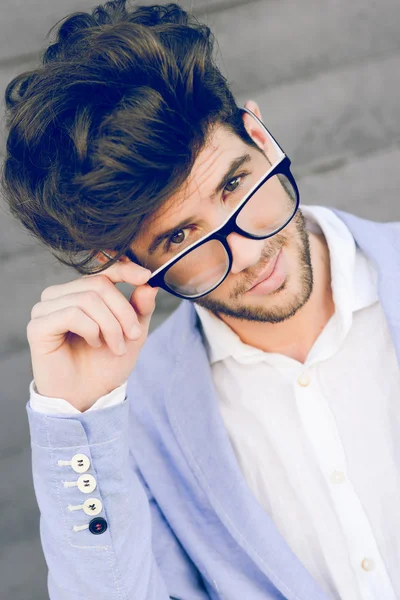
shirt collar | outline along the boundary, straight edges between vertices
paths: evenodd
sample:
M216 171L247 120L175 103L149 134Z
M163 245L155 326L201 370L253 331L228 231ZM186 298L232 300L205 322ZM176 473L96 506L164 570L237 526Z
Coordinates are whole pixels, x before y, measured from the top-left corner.
M353 313L374 303L378 300L377 287L377 275L375 267L371 261L357 248L353 237L346 225L332 210L321 206L310 206L302 205L301 210L306 220L308 230L317 233L323 233L328 244L331 266L331 277L335 314L338 320L338 329L340 338L344 339L351 326ZM265 352L242 342L239 336L223 321L210 311L194 303L203 329L204 339L209 358L211 364L231 356L239 360L247 362L253 358L265 356Z

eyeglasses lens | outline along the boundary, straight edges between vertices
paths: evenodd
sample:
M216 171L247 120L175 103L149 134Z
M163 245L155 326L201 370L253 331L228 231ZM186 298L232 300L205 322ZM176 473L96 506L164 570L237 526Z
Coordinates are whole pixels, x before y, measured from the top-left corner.
M237 216L236 223L244 231L258 237L263 238L277 231L287 223L292 217L296 208L297 199L295 191L289 179L284 174L277 174L267 180L251 197ZM164 280L171 290L189 298L208 293L224 279L229 267L229 257L222 243L214 239L201 245L190 252L168 269L164 276ZM244 193L240 195L240 200L244 197ZM191 244L196 240L190 240Z

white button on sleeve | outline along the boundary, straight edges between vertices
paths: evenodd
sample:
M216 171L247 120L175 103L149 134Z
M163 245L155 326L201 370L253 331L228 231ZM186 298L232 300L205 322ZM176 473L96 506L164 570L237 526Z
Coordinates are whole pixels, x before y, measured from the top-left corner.
M88 515L96 515L100 513L102 509L103 508L102 503L99 499L95 498L88 498L83 504L83 508L84 512Z
M89 474L80 476L77 481L78 488L81 492L86 493L90 493L96 488L97 484L96 480L93 476Z
M90 466L90 461L89 459L86 455L82 454L77 454L72 457L71 462L71 466L74 471L78 473L82 473L87 472Z
M92 475L88 474L84 474L79 477L77 481L64 481L63 484L65 488L73 487L77 486L79 490L83 493L91 493L95 488L96 490L97 483L95 479Z
M82 454L75 454L71 460L58 460L57 464L61 467L62 466L71 466L74 471L78 473L82 473L87 472L90 466L90 459L86 455Z
M101 500L97 498L87 498L83 504L79 505L69 505L67 510L72 511L83 510L87 515L94 516L100 513L103 507Z

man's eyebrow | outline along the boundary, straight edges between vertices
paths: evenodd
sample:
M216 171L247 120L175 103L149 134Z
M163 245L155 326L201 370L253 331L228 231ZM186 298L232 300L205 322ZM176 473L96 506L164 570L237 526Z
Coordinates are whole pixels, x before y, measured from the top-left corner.
M225 187L234 176L237 170L244 164L251 161L251 155L247 153L232 160L227 171L222 178L209 198L213 200L218 193ZM162 241L172 235L176 231L183 228L191 223L195 220L195 217L189 217L165 231L157 235L152 241L148 249L148 254L152 255Z

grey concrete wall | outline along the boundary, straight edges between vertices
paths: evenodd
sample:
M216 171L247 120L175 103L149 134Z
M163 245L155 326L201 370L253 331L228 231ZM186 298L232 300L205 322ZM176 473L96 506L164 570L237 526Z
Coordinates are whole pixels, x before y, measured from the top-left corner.
M251 98L259 103L264 121L291 158L304 203L339 207L365 217L378 220L400 220L399 188L400 184L400 83L400 3L396 0L301 0L220 1L195 0L181 3L210 26L218 41L220 67L230 82L239 104ZM47 597L46 567L39 539L39 514L32 486L29 437L25 406L28 399L28 386L32 376L26 329L32 307L45 287L76 278L76 273L62 266L8 214L0 200L0 284L1 288L0 335L0 379L2 383L0 426L0 542L0 598L42 600ZM0 95L13 76L35 65L46 42L46 34L57 21L73 11L87 10L97 3L86 0L37 0L31 3L3 0L0 9ZM177 300L160 291L151 329L156 328L177 305ZM4 137L0 136L0 160L4 152ZM128 295L128 288L121 285L122 292Z

